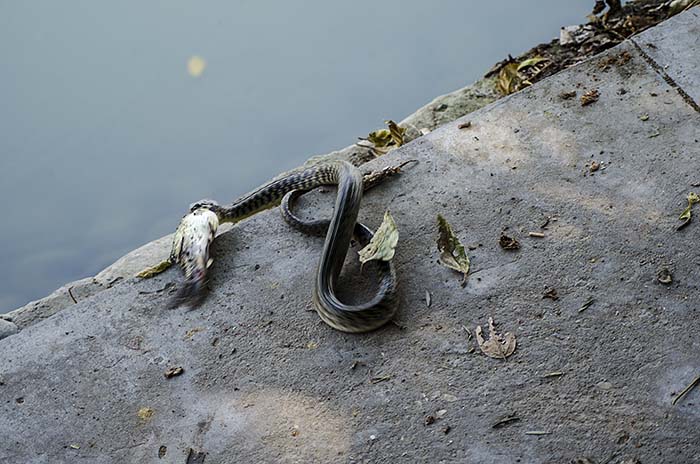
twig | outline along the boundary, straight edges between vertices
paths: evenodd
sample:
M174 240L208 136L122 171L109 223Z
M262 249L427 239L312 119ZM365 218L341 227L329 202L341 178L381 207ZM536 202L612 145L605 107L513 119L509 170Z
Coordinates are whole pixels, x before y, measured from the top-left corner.
M497 429L503 427L508 424L520 420L520 418L513 414L505 417L501 419L492 425L492 428Z
M691 391L695 387L700 384L700 375L698 375L689 385L684 388L672 402L672 405L676 405L678 401Z
M590 298L587 302L582 305L578 310L578 313L580 313L584 311L590 307L595 301L595 299L594 298Z
M72 293L72 286L69 286L67 290L70 297L76 305L78 303L76 299Z

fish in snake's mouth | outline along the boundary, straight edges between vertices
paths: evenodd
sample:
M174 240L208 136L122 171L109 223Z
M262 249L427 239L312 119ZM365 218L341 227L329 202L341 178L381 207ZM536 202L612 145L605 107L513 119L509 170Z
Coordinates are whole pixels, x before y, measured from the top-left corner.
M175 233L173 245L170 257L171 262L180 264L185 274L185 281L174 297L169 306L173 308L184 305L189 306L197 306L202 300L205 295L205 291L207 280L207 271L213 261L210 257L210 246L214 238L219 225L218 215L212 210L219 205L214 202L205 201L192 204L191 212L183 217Z

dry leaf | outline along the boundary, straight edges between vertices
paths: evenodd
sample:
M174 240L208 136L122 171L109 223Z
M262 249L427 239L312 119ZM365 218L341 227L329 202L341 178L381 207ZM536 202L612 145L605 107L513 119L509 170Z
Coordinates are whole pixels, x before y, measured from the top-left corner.
M509 356L512 355L516 347L516 338L514 334L507 332L503 335L497 333L494 325L493 318L489 318L489 339L484 341L482 327L477 325L475 334L480 349L486 355L493 358L505 359Z
M513 63L509 63L501 68L497 80L497 89L503 96L508 95L517 91L521 81L518 71L518 64L514 62Z
M367 140L373 144L372 149L380 156L404 144L404 136L406 132L406 128L398 125L392 120L385 121L388 128L375 131L368 134Z
M150 419L154 414L154 410L150 408L146 407L143 407L138 410L137 414L140 419L145 421Z
M598 89L594 89L582 95L580 99L581 103L581 106L586 106L598 101L600 95Z
M184 369L183 368L178 366L179 367L171 367L166 370L164 374L165 378L170 378L181 375L184 371Z
M679 217L679 220L689 220L691 217L691 209L693 204L700 202L700 197L696 194L694 192L690 192L687 197L688 203L686 208Z
M143 270L136 275L136 277L142 278L146 279L151 278L163 272L172 266L172 262L168 259L162 261L159 263Z
M508 250L516 250L520 248L519 241L514 238L512 238L504 234L502 234L499 239L499 244L503 249Z
M363 264L371 260L376 260L389 261L394 257L395 251L399 236L399 233L395 223L389 211L386 211L382 223L373 236L368 245L358 252L360 261Z
M541 56L535 56L537 57L530 58L525 60L518 64L517 69L515 70L520 71L528 67L530 67L542 62L547 61L547 58L545 58Z
M451 226L444 217L438 214L437 219L439 234L437 242L437 246L440 253L439 262L447 267L463 274L462 286L465 286L470 266L470 261L463 246L455 235Z
M187 63L187 69L189 74L193 77L200 77L204 71L206 67L206 61L202 57L196 56L192 56Z

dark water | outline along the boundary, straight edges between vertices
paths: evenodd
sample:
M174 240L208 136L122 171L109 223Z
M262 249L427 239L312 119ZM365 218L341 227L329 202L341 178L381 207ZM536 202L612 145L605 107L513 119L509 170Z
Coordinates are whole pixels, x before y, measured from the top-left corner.
M1 2L0 11L0 314L47 293L68 281L94 274L131 249L172 231L189 203L205 196L227 201L311 156L345 146L391 119L400 120L436 96L473 82L498 60L556 36L560 26L581 22L592 7L593 0L483 1L284 2L244 1L137 1L101 2L87 1ZM199 78L188 75L186 63L192 55L202 56L208 64Z

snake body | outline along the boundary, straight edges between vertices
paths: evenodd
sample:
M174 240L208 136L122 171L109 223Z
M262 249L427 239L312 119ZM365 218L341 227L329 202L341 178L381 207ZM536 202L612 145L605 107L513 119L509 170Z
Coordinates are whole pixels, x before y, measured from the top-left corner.
M294 227L306 232L316 232L327 230L322 253L316 274L313 299L317 311L322 320L335 329L345 332L355 333L371 331L383 325L393 317L397 308L395 271L391 262L379 262L380 285L375 296L365 303L357 305L344 304L336 295L336 285L353 236L364 246L372 237L372 231L357 221L363 190L363 177L359 170L349 162L338 161L320 164L269 182L235 201L230 205L220 205L210 200L203 200L192 205L189 214L184 217L175 235L170 261L180 263L185 272L186 280L173 301L173 305L188 304L197 304L203 296L207 270L210 264L209 249L219 223L236 223L261 211L275 206L284 200L282 209L284 218ZM337 185L337 195L332 219L310 222L299 220L291 210L292 203L300 194L322 185Z

